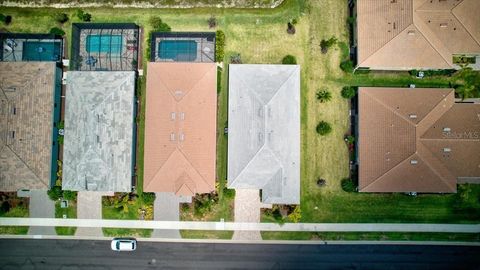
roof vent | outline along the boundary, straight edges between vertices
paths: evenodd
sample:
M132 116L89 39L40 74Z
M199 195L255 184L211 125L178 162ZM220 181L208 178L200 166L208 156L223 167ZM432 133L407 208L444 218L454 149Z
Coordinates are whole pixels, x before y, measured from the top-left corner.
M176 97L177 96L183 95L183 91L181 90L176 90L175 93Z
M410 160L410 164L413 165L414 165L418 164L418 160Z
M181 120L185 120L185 113L183 112L180 113Z
M3 91L8 92L15 92L16 91L16 87L8 87Z
M444 129L443 127L443 132L451 132L451 129L449 127L445 127Z
M171 112L171 120L175 120L176 116L175 112Z
M409 117L411 119L417 119L417 115L415 114L410 114Z
M447 28L448 26L448 24L446 23L440 23L440 27L443 28Z
M170 135L170 141L175 141L175 133L172 132Z
M184 133L180 133L179 135L179 139L180 141L184 141Z
M447 153L451 152L451 148L443 148L443 152Z
M409 30L408 33L408 35L413 36L415 35L415 30Z

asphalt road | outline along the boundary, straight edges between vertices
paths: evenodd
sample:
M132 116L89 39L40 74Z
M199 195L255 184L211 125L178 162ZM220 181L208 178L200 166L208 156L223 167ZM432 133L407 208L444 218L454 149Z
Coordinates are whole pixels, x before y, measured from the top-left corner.
M299 245L295 244L283 245L259 244L227 244L138 242L138 249L134 252L115 252L110 250L110 241L66 240L20 240L0 239L0 269L59 269L63 270L84 269L100 270L107 269L243 269L407 269L480 269L480 247L456 246L359 245Z

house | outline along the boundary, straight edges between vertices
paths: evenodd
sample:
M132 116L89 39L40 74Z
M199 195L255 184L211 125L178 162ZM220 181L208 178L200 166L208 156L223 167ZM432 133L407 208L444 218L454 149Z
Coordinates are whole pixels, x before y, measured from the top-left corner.
M480 17L477 13L480 9L480 0L390 0L386 1L374 0L358 0L356 5L357 21L357 64L359 68L368 68L378 70L438 69L460 69L460 63L470 63L473 68L480 69Z
M135 160L135 108L136 104L134 95L136 75L134 71L68 71L67 81L65 115L65 125L62 187L64 190L128 192L132 191L132 183Z
M296 65L240 65L230 64L229 69L229 103L228 126L228 187L236 189L261 189L262 202L278 204L300 204L300 67Z
M217 69L215 63L189 62L149 62L147 75L145 135L144 172L144 191L153 192L172 192L177 195L192 196L198 193L208 193L215 190L216 138Z
M60 116L60 98L62 71L57 67L55 62L21 62L9 61L0 63L0 191L16 191L20 189L40 189L47 190L55 182L57 169L58 149L57 138L58 134L57 127Z
M359 192L412 192L435 193L453 193L457 191L456 183L480 183L480 103L455 103L454 89L367 88L359 88L358 103L358 136Z

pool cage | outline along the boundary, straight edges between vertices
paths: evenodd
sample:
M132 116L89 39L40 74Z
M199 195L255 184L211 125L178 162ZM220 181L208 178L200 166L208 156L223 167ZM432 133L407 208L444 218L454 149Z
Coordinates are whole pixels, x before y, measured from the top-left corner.
M0 41L2 48L0 51L0 61L46 61L61 62L63 55L63 39L61 36L52 34L36 34L14 33L0 33Z
M126 71L137 70L138 62L138 55L140 43L139 28L136 24L128 23L76 23L72 25L72 50L70 66L72 70L87 71Z
M151 34L150 45L151 49L150 56L150 62L215 62L215 32L155 32Z

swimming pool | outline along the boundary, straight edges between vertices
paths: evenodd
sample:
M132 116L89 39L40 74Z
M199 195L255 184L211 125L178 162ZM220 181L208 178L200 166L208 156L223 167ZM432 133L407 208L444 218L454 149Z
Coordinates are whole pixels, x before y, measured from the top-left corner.
M161 59L170 59L176 61L194 61L197 57L197 42L193 40L161 40L158 45L158 57Z
M59 61L61 56L61 51L60 42L42 42L25 41L23 44L22 61Z
M122 35L88 35L86 38L86 51L90 53L102 53L121 54L122 48Z

